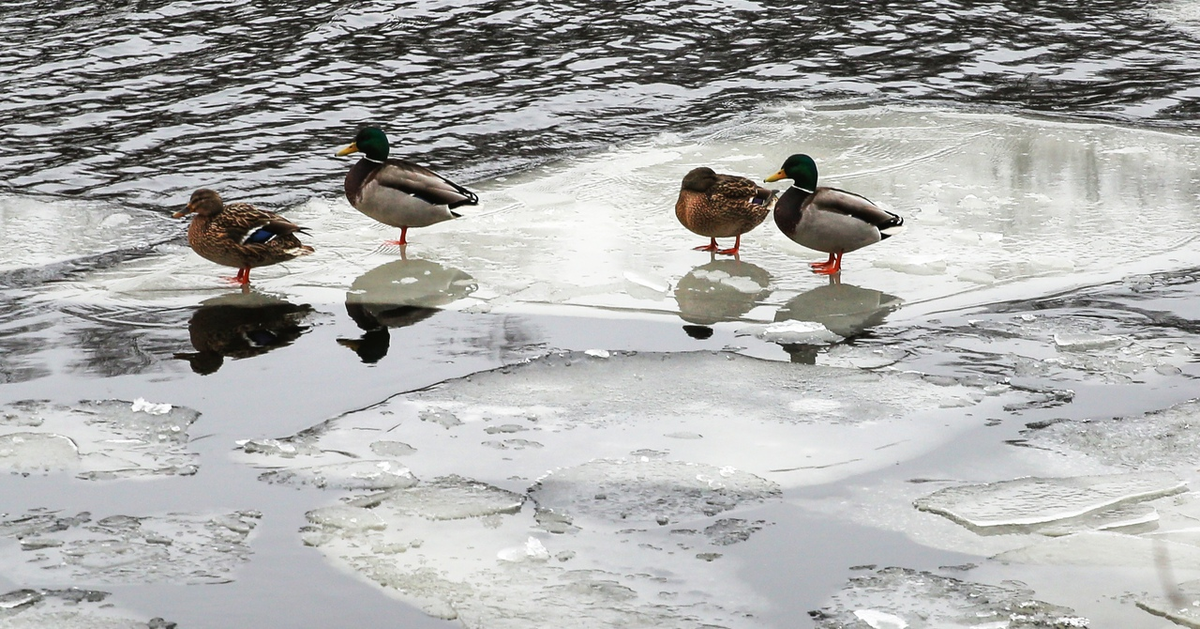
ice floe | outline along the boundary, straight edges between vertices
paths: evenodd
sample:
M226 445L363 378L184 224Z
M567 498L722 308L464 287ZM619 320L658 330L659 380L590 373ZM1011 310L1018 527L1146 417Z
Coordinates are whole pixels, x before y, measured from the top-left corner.
M1090 621L1069 608L1035 599L1035 593L1015 583L1000 586L983 584L912 569L889 567L852 577L846 587L832 597L828 605L811 613L817 629L847 629L863 627L874 629L956 629L1037 629L1088 628Z
M248 559L250 552L248 540L261 515L252 511L205 514L171 514L144 516L114 515L97 518L87 512L70 515L41 510L0 519L0 537L14 538L20 544L0 546L0 559L7 568L7 576L29 584L66 582L90 584L171 583L179 584L221 583L229 580L232 571Z
M0 409L0 468L22 473L67 471L86 479L102 479L195 474L198 468L197 457L188 447L188 427L200 416L196 411L161 403L152 403L140 398L132 403L117 400L89 401L68 405L36 400L17 402Z

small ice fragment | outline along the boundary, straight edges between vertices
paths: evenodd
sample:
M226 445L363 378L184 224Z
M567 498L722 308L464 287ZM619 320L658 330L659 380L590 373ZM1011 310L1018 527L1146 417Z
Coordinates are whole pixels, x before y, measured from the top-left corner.
M669 282L663 280L642 275L631 271L624 272L624 278L634 284L662 293L667 293L671 291L671 286Z
M387 524L379 516L369 509L344 505L338 505L315 509L306 513L306 518L312 523L323 527L327 530L336 529L352 531L381 530L387 528Z
M1118 335L1112 336L1105 336L1086 333L1056 333L1053 337L1054 345L1061 351L1086 351L1111 347L1125 343L1126 338Z
M907 622L897 616L876 610L866 609L853 611L854 616L866 623L873 629L905 629L909 626Z
M540 562L547 561L550 557L550 553L538 539L530 536L523 547L517 548L509 548L501 550L497 554L498 559L509 562L532 561L536 561Z
M770 324L749 326L738 330L735 334L740 337L750 335L765 341L783 344L829 344L841 341L842 337L832 332L821 323L809 321L789 320Z
M153 403L149 402L143 398L139 397L132 403L131 412L144 412L151 415L161 415L169 413L172 408L172 404L162 403Z
M601 349L589 349L584 351L585 355L597 358L606 359L612 355L609 351Z

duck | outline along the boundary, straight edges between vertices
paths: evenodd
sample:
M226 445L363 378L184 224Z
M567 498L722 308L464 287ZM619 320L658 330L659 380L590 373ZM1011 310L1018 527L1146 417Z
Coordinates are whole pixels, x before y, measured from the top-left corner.
M407 246L407 230L413 227L424 227L462 216L455 209L463 206L479 204L475 193L420 165L399 159L389 159L390 149L386 133L377 127L365 127L357 132L354 142L335 154L340 157L360 152L364 155L347 173L344 183L345 196L354 208L381 223L401 229L400 239L386 243Z
M191 248L202 257L218 264L238 268L238 274L230 280L245 286L250 283L250 272L252 268L279 263L314 253L314 248L301 243L295 233L307 233L306 229L272 212L259 209L247 203L224 203L220 195L211 189L199 189L194 192L185 208L173 214L173 218L182 218L194 212L194 217L188 229L188 242Z
M842 255L876 243L904 230L904 221L901 216L882 209L865 197L855 193L828 187L817 187L818 171L814 159L807 154L794 154L786 159L779 171L766 177L766 183L790 178L794 182L780 197L774 208L773 220L786 237L803 246L829 254L827 261L810 263L812 272L823 275L833 275L841 272Z
M763 222L776 202L776 191L761 187L748 178L725 174L719 174L709 167L702 166L693 169L684 176L675 208L676 216L682 225L694 233L710 238L710 243L693 249L725 255L738 255L740 248L740 237ZM718 246L717 238L735 237L734 247L722 249Z

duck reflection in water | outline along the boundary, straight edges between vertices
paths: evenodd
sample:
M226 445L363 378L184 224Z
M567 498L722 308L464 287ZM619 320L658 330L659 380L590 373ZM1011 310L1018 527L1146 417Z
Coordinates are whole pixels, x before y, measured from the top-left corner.
M902 304L903 300L898 297L875 290L841 283L839 274L830 276L829 283L797 295L781 306L774 317L775 322L792 321L816 322L823 325L830 331L850 341L872 328L882 324L888 315ZM815 364L817 353L827 345L799 343L779 343L791 357L792 362Z
M238 359L257 356L292 343L310 328L302 323L314 309L309 304L298 305L245 288L240 292L226 294L203 301L190 318L188 325L190 341L196 351L191 353L175 353L175 358L187 360L194 372L204 375L216 372L223 364L225 357Z
M769 295L770 274L764 269L751 263L741 261L735 258L714 260L693 269L677 283L674 294L679 308L680 317L689 324L682 327L691 336L698 339L708 339L713 333L711 325L722 321L737 321Z
M355 351L364 363L374 363L386 356L390 345L389 329L409 326L429 318L440 311L441 307L467 297L476 290L477 284L473 277L463 271L425 260L403 258L379 266L363 274L354 281L347 292L346 304L347 314L364 333L359 339L338 339L338 343Z

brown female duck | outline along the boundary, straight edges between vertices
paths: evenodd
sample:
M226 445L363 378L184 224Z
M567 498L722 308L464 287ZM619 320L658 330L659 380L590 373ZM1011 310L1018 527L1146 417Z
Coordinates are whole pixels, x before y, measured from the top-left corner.
M729 255L737 255L740 247L740 236L761 224L775 203L775 191L764 188L743 177L716 173L709 167L697 167L685 175L675 208L678 220L688 229L696 234L710 238L710 244L694 249ZM718 247L716 238L736 237L733 248L722 249Z
M218 193L208 189L199 189L193 193L187 206L172 216L179 219L190 213L196 214L188 230L188 243L195 252L206 259L219 264L239 268L238 274L232 280L243 285L249 284L250 270L255 267L270 265L313 253L312 247L301 244L295 234L306 229L280 216L245 203L224 204Z

